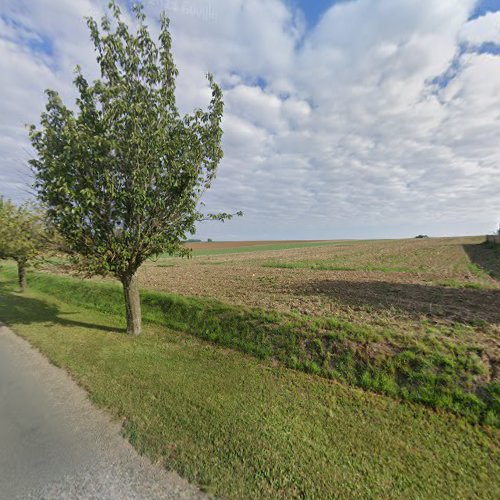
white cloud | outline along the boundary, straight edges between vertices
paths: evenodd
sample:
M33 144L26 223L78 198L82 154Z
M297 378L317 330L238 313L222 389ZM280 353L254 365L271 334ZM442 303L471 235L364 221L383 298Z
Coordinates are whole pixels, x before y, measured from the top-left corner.
M480 17L472 20L466 23L460 32L460 38L464 41L476 45L480 45L484 43L493 43L500 44L500 12L490 12Z
M499 12L468 21L474 0L357 0L336 4L325 13L316 27L306 33L302 15L283 0L252 0L172 1L147 0L145 9L155 17L163 6L170 7L176 61L181 71L177 89L181 108L186 110L209 101L204 73L212 71L225 88L224 146L225 156L215 184L206 201L212 210L244 209L246 217L225 225L203 227L200 235L218 238L273 238L412 235L421 232L431 233L483 232L494 228L500 213L500 152L497 145L500 134L500 55L477 52L474 48L486 42L498 43ZM3 161L0 167L1 191L12 196L24 196L16 182L27 145L21 124L35 120L43 106L43 88L54 87L70 98L73 65L81 63L85 72L94 75L93 52L82 16L100 17L104 3L87 0L3 2L0 42L0 81L5 98L0 103L2 139L0 145ZM48 40L53 44L50 55L34 49ZM467 51L459 48L467 42Z

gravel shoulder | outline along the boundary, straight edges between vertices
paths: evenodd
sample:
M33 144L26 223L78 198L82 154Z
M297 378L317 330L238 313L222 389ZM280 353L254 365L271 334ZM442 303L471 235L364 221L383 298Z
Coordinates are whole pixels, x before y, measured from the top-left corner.
M166 471L140 456L122 436L120 422L112 421L106 413L94 407L83 390L62 370L50 364L46 358L6 327L0 324L0 490L2 498L55 499L136 499L205 498L201 492L174 473Z

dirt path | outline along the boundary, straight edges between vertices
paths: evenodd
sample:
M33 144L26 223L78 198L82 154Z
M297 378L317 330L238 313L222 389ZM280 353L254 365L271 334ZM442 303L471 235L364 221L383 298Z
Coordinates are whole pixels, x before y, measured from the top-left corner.
M105 413L95 408L87 398L85 391L78 387L64 371L53 366L25 341L0 324L0 498L59 499L139 499L204 498L198 490L175 474L167 472L139 456L127 441L120 436L120 424L112 421Z

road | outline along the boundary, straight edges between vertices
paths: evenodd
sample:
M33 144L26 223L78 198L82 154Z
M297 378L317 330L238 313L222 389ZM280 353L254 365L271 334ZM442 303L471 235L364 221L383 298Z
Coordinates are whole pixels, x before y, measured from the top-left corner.
M112 421L108 415L91 404L84 390L78 387L64 371L52 365L25 341L0 324L0 499L5 500L18 498L27 499L137 499L204 498L198 490L175 474L158 467L139 455L120 434L120 423Z

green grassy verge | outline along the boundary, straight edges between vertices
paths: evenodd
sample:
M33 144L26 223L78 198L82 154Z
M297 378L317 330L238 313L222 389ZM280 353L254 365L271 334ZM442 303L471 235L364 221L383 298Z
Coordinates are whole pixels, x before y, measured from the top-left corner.
M145 322L192 334L206 340L252 354L262 359L276 359L286 366L325 377L339 380L390 396L424 404L433 408L449 410L472 422L500 426L500 385L486 381L481 348L474 344L474 328L465 324L448 327L427 326L424 336L403 335L388 328L378 328L358 325L333 318L315 318L232 306L210 299L192 298L158 292L142 292L143 318ZM33 275L31 286L36 290L63 300L71 304L118 316L123 314L123 299L120 287L114 284L85 281L42 273ZM8 274L14 281L14 271Z
M94 299L74 282L49 276L32 280L32 289L25 295L14 293L14 281L2 271L0 283L0 318L49 357L52 362L67 369L78 382L88 390L92 400L124 421L124 434L138 450L200 485L211 493L228 498L498 498L499 453L497 435L445 414L435 413L417 405L408 404L271 364L234 351L224 350L202 340L148 323L141 337L129 338L120 330L124 325L122 317L114 315L115 308L113 288L90 285ZM41 291L45 286L62 287L51 292L65 300L61 301ZM95 310L94 302L99 304L106 314ZM81 298L84 307L75 305Z

